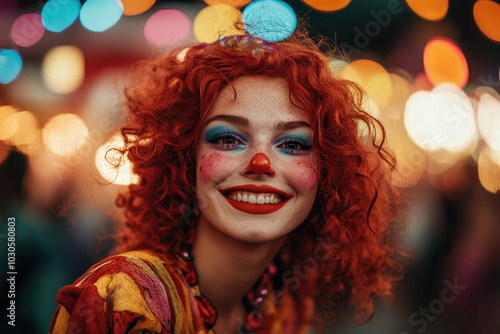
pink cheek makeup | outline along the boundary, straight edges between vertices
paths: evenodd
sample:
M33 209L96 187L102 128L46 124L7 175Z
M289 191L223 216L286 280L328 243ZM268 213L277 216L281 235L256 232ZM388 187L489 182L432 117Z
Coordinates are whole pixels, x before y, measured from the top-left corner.
M301 159L291 166L289 171L291 176L290 178L299 188L304 189L314 189L317 185L317 169L312 159Z
M227 154L223 154L216 152L211 153L202 153L198 167L198 171L201 181L206 182L212 182L217 183L229 174L232 169L234 169L235 161L235 157L228 156Z

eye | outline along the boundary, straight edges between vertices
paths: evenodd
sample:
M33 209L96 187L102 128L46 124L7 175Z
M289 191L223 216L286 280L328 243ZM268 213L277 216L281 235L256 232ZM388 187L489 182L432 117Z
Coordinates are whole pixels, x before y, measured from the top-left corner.
M297 142L289 141L290 142L286 142L283 144L282 145L284 148L297 150L298 149L303 149L302 145Z
M213 132L211 133L207 133L207 142L211 144L216 148L224 150L234 150L242 148L246 144L245 140L241 138L238 134L230 132Z
M301 137L289 137L280 141L277 146L281 151L287 154L294 155L298 155L303 154L309 151L312 147L309 140Z

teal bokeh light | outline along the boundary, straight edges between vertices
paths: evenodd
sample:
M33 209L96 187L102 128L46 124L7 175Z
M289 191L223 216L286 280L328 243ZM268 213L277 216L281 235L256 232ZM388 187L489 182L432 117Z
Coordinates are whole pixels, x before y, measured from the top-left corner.
M82 24L86 29L97 32L101 32L110 28L117 23L123 14L123 8L121 4L118 0L88 0L81 6L80 16L80 20Z
M49 0L44 6L41 13L42 22L46 29L53 32L61 32L63 31L73 24L78 17L80 12L81 5L78 0Z
M10 49L0 49L0 84L7 84L13 81L19 74L21 70L22 66L22 60L20 54L16 50Z
M295 31L297 24L297 18L292 8L285 2L278 0L258 0L250 3L243 11L243 21L248 32L254 36L264 39L271 42L280 41L290 36Z

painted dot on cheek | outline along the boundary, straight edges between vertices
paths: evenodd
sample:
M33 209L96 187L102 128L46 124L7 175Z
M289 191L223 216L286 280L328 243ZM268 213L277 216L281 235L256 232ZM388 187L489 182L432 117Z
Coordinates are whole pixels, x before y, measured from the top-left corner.
M217 172L218 166L221 166L222 160L222 158L220 154L213 154L206 157L205 155L201 158L199 170L200 172L200 178L204 181L206 182L213 181Z
M308 162L299 162L298 167L294 174L297 175L296 180L298 186L303 189L311 189L317 186L317 177L316 168L314 168L312 163ZM308 168L302 168L306 166Z

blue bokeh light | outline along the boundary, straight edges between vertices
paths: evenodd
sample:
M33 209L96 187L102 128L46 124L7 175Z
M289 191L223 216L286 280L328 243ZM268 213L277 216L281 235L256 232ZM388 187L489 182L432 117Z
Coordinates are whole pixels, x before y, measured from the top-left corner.
M81 6L80 16L80 20L82 24L86 29L97 32L101 32L110 28L117 23L123 14L123 8L121 4L118 0L88 0Z
M290 36L295 31L297 24L297 18L292 8L285 2L278 0L258 0L250 3L243 11L243 21L248 32L254 36L264 39L271 42L280 41Z
M80 12L81 5L78 0L49 0L44 6L41 12L41 16L43 24L47 30L54 32L61 32L63 31L73 24L78 17Z
M0 49L0 84L7 84L13 81L19 74L21 70L22 66L22 60L20 55L17 50L9 49Z

